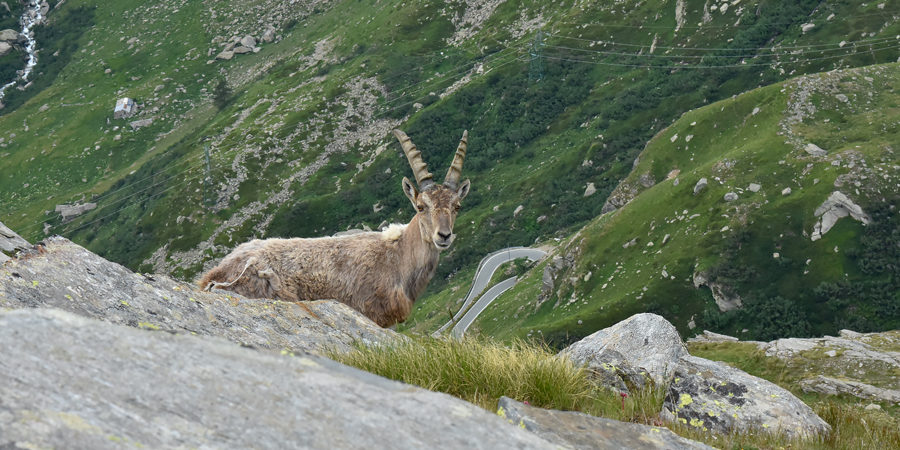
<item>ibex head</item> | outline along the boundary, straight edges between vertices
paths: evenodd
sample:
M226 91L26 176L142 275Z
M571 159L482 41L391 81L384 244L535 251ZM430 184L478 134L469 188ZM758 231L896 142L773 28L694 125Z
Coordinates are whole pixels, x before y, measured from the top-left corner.
M421 156L421 153L406 134L399 130L394 130L393 134L399 140L413 170L418 187L414 186L408 178L404 177L402 181L403 191L417 210L418 222L423 239L434 244L439 251L449 248L454 239L453 226L460 207L460 201L469 193L470 183L468 179L459 184L461 171L467 148L467 130L463 133L453 161L442 184L435 184L433 178Z

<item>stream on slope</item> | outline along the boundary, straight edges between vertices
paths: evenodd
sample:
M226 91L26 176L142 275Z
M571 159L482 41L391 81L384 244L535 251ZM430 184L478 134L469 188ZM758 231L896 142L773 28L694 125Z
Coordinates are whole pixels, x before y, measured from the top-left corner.
M41 12L41 4L40 0L27 0L26 4L26 8L20 20L22 27L20 34L25 37L26 43L25 48L27 56L26 66L14 80L0 87L0 101L4 98L7 89L15 85L20 81L27 81L28 77L37 63L36 44L33 28L43 20L43 15Z

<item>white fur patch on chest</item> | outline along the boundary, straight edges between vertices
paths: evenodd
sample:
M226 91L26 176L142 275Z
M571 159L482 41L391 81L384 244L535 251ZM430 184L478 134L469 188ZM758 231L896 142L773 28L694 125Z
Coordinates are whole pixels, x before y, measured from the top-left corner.
M390 224L381 232L383 240L398 240L407 226L407 224Z

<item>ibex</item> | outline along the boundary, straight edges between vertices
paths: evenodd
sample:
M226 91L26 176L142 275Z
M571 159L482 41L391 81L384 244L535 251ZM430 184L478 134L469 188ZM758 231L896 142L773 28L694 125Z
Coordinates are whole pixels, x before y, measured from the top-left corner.
M393 134L399 141L413 171L419 190L404 176L401 189L418 211L407 225L395 224L380 232L368 232L338 237L276 239L254 240L239 246L222 260L219 265L204 275L199 283L203 289L224 288L251 298L269 298L290 301L334 299L350 306L384 327L406 320L414 303L435 273L439 252L448 248L454 240L453 227L462 200L469 193L470 181L459 182L467 148L467 132L463 133L452 163L442 184L436 184L419 151L406 134L394 129Z

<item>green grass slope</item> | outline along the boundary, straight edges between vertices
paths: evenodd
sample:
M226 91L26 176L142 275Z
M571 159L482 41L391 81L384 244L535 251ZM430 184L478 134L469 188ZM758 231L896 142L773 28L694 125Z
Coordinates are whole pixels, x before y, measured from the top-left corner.
M240 243L254 237L323 235L346 229L408 220L413 212L398 186L409 169L389 131L397 126L405 130L422 150L433 171L442 175L463 129L470 131L470 149L464 172L474 185L456 225L456 246L444 255L428 294L438 296L467 280L483 255L499 248L569 235L600 213L608 195L628 171L644 144L683 113L712 102L799 74L898 60L899 4L757 1L713 10L706 0L603 2L456 2L231 0L227 2L67 0L50 13L34 83L0 111L0 220L33 241L57 233L136 270L165 272L189 280ZM258 38L271 27L275 40L225 62L213 60L229 41L250 34ZM65 224L54 211L56 204L95 201L97 208ZM111 110L120 96L134 97L143 107L135 118L114 121ZM151 124L135 129L129 123L152 118ZM437 308L432 306L429 321L439 322ZM598 193L583 197L590 182Z
M599 217L564 241L557 251L552 288L540 282L549 261L531 270L517 287L500 297L472 326L485 334L498 337L541 337L557 344L569 342L638 312L651 311L665 315L684 335L707 328L749 339L834 334L842 327L864 331L900 328L900 213L900 170L896 146L900 139L900 65L890 64L810 75L758 89L687 113L648 143L631 172L611 196L627 205ZM872 218L867 226L846 216L819 240L811 240L818 207L836 190L845 194ZM724 296L741 299L743 308L721 313L708 286L694 287L698 275L720 289ZM810 143L828 151L826 156L813 156L805 150ZM694 188L700 177L709 179L707 188L694 195ZM725 201L728 192L737 194L737 200ZM761 186L757 193L748 189L752 182Z

